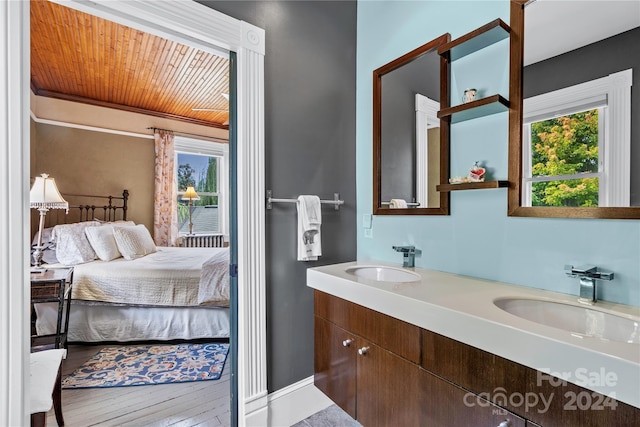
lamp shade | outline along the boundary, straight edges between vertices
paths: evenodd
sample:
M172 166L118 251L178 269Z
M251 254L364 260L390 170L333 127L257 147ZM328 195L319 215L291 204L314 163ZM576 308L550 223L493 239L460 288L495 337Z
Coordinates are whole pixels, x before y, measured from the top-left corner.
M188 186L188 187L183 196L182 200L198 200L200 199L198 195L193 186Z
M64 200L57 188L54 178L50 178L48 174L43 173L40 177L36 177L33 185L30 191L30 207L40 209L66 209L68 212L68 202Z

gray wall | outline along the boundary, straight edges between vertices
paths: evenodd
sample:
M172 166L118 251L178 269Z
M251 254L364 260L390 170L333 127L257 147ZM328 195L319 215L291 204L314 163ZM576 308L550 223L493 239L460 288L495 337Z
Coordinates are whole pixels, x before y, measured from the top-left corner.
M631 112L632 121L631 132L631 165L637 165L640 160L640 127L638 116L640 109L640 27L618 35L550 59L527 66L524 70L523 96L526 98L606 76L610 74L632 68L633 72ZM640 168L631 166L631 205L640 207Z
M317 262L296 262L296 210L294 204L276 204L266 217L268 388L272 392L313 374L313 291L306 287L306 268L314 266L356 260L355 99L356 23L356 2L294 1L242 1L236 2L203 0L199 2L237 19L243 20L266 30L265 86L266 134L266 188L272 190L275 198L294 198L301 194L316 194L325 200L338 191L345 204L338 212L326 206L322 209L322 255Z

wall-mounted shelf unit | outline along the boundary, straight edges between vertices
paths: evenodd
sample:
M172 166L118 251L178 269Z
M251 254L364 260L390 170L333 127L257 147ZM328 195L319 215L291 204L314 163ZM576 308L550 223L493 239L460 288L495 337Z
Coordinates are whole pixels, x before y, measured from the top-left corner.
M447 192L461 190L491 189L492 188L509 188L509 181L505 180L493 180L491 181L477 182L473 182L454 184L441 184L436 186L436 190L440 192Z
M500 19L496 19L456 39L442 45L438 49L438 54L444 57L449 73L453 62L466 56L472 54L510 37L512 29ZM437 113L437 117L452 124L474 119L502 112L507 112L510 108L509 100L497 94L478 99L458 105L450 106L450 99L446 99L442 109ZM444 183L436 186L436 190L440 192L497 188L508 188L511 184L506 180L492 180L493 181L459 183L455 184Z
M511 30L509 26L500 19L496 19L483 26L452 41L443 45L438 48L438 54L445 56L452 62L465 56L485 48L493 44L503 40L509 37Z
M493 95L488 97L483 98L463 104L442 109L437 113L437 117L443 119L448 120L452 123L456 123L498 113L508 111L510 105L509 101L500 95Z

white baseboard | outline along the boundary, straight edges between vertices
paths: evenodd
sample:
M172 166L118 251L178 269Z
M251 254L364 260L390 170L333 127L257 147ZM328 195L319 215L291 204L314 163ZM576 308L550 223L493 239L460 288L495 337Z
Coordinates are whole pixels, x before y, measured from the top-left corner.
M268 403L266 391L265 393L258 396L251 400L244 402L243 411L239 411L238 418L238 423L240 427L266 427L268 424Z
M267 398L268 402L268 427L288 427L333 404L333 402L317 388L313 385L313 375L305 379L269 394Z

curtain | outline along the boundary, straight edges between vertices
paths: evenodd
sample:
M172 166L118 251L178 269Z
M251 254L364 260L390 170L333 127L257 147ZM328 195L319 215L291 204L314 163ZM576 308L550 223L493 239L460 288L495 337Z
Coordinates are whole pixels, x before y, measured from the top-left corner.
M174 135L172 131L156 130L154 135L155 147L155 182L154 205L154 239L157 246L174 246L178 236L177 204L177 192L175 182L175 166Z

